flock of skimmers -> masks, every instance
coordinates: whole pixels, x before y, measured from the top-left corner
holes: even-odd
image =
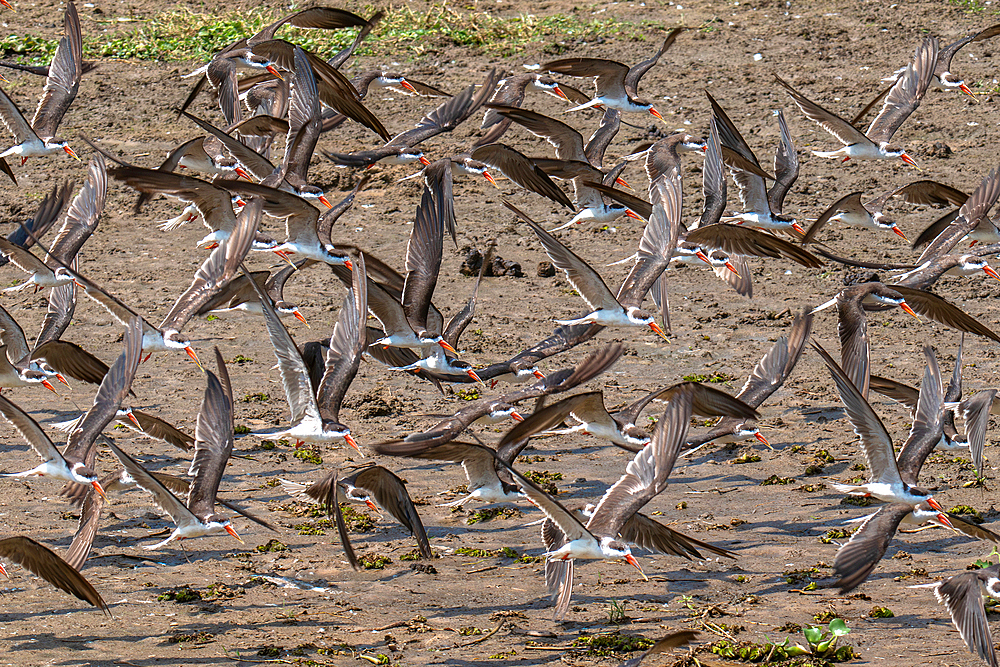
[[[675,133],[633,152],[611,169],[602,163],[626,113],[660,114],[637,94],[639,81],[683,31],[674,28],[650,58],[634,66],[588,56],[556,60],[522,75],[490,72],[484,82],[450,96],[433,86],[378,70],[347,79],[340,69],[380,19],[318,6],[293,14],[224,49],[195,75],[203,75],[179,112],[201,133],[176,148],[157,170],[137,167],[81,136],[94,150],[85,183],[74,198],[70,184],[54,188],[32,219],[0,241],[3,259],[31,276],[20,287],[50,290],[48,312],[33,346],[12,317],[0,307],[0,387],[19,387],[75,380],[99,385],[92,408],[66,428],[68,443],[61,452],[37,422],[10,399],[0,396],[0,412],[43,461],[14,477],[51,477],[66,483],[62,493],[82,505],[79,531],[62,555],[23,535],[0,540],[0,552],[60,588],[110,613],[99,593],[82,576],[108,492],[140,486],[177,525],[167,539],[151,547],[223,531],[240,538],[217,502],[273,531],[270,524],[216,497],[234,446],[232,389],[222,356],[215,348],[215,372],[203,367],[206,386],[193,438],[151,414],[125,407],[142,355],[183,350],[203,368],[182,329],[194,317],[233,309],[263,317],[290,407],[290,427],[263,437],[321,446],[342,442],[359,447],[338,413],[364,356],[435,383],[512,383],[511,390],[473,403],[428,430],[369,447],[380,456],[462,463],[468,478],[468,495],[453,504],[529,501],[544,513],[545,579],[560,621],[568,612],[576,560],[621,558],[638,568],[632,546],[690,559],[737,554],[681,534],[640,511],[666,487],[677,458],[704,444],[754,438],[768,444],[754,425],[763,403],[785,382],[809,341],[813,312],[837,306],[841,349],[839,361],[812,342],[834,381],[867,462],[868,482],[836,489],[885,501],[837,552],[835,586],[845,593],[866,581],[901,523],[935,525],[1000,544],[1000,535],[948,513],[918,483],[919,470],[931,450],[967,447],[981,476],[989,414],[1000,412],[994,389],[962,398],[961,348],[947,389],[931,348],[919,390],[871,373],[866,312],[897,307],[962,332],[1000,341],[989,327],[929,289],[944,274],[996,273],[983,258],[1000,251],[1000,227],[988,214],[1000,194],[1000,167],[990,172],[970,195],[931,180],[918,180],[866,201],[860,191],[843,196],[806,229],[781,208],[798,175],[798,156],[781,111],[776,114],[781,136],[772,173],[762,164],[712,95],[708,139]],[[825,261],[846,262],[819,240],[825,225],[856,225],[903,234],[883,210],[892,200],[950,208],[913,243],[927,247],[911,266],[852,263],[895,272],[891,281],[851,284],[814,311],[802,313],[764,355],[737,396],[692,381],[658,389],[623,409],[608,412],[600,390],[562,395],[599,376],[622,356],[621,344],[600,346],[576,364],[542,374],[538,364],[589,340],[606,327],[649,327],[662,337],[669,326],[666,270],[673,261],[707,266],[741,295],[753,292],[748,257],[819,267]],[[432,302],[447,236],[455,242],[454,178],[471,174],[495,183],[494,174],[576,212],[563,227],[630,216],[646,223],[633,267],[616,293],[582,257],[506,200],[504,205],[532,231],[549,257],[587,304],[589,313],[561,322],[552,335],[504,362],[476,369],[457,354],[459,336],[475,315],[476,295],[448,323]],[[157,194],[179,199],[188,206],[165,229],[199,218],[211,231],[198,245],[212,251],[158,327],[77,271],[76,255],[99,225],[110,177],[141,193],[136,209]],[[421,162],[423,184],[401,272],[361,249],[332,242],[333,225],[350,210],[366,179],[335,206],[307,175],[319,139],[348,119],[362,124],[386,143],[351,154],[322,151],[325,158],[344,166]],[[1000,34],[998,25],[943,47],[928,37],[872,104],[852,120],[841,119],[778,78],[797,108],[842,145],[821,158],[914,160],[890,141],[932,86],[972,93],[948,68],[963,46]],[[621,476],[594,505],[570,509],[515,469],[516,458],[533,436],[570,423],[565,432],[588,433],[634,453]],[[9,66],[48,78],[32,122],[0,88],[0,116],[17,141],[0,158],[77,154],[55,133],[92,64],[83,61],[79,17],[71,2],[64,15],[65,31],[49,67]],[[416,538],[423,557],[435,556],[401,478],[382,466],[369,466],[285,489],[323,503],[337,521],[348,560],[358,566],[341,518],[340,501],[362,502],[393,514]],[[327,264],[348,293],[330,338],[297,346],[280,319],[287,315],[305,318],[282,294],[285,282],[297,272]],[[979,589],[1000,597],[1000,564],[932,584],[971,650],[997,665]],[[63,339],[81,289],[125,328],[123,351],[110,367],[79,345]],[[150,472],[102,433],[111,424],[126,424],[193,455],[188,478]],[[363,102],[372,85],[443,100],[411,129],[392,136]],[[546,92],[603,115],[590,141],[561,121],[521,107],[529,91]],[[274,36],[283,25],[327,30],[358,28],[356,40],[328,61]],[[482,132],[470,151],[430,163],[417,146],[482,112]],[[704,156],[702,216],[689,226],[682,223],[681,158],[689,152]],[[888,432],[866,399],[872,389],[911,409],[913,428],[898,456]],[[499,140],[516,135],[515,126],[555,146],[555,158],[529,157]],[[458,440],[470,425],[516,420],[496,446]],[[218,126],[185,110],[202,91],[216,95],[225,122]],[[280,272],[247,271],[243,262],[251,251],[275,253],[288,262]],[[647,199],[624,191],[623,170],[642,161],[649,181]],[[103,478],[95,471],[98,444],[106,444],[121,466]],[[722,418],[706,435],[689,435],[692,414]],[[271,239],[259,226],[265,216],[285,221],[287,239]],[[742,209],[727,213],[727,170],[738,188]],[[593,96],[549,74],[594,80]],[[640,427],[640,414],[653,406],[657,420],[652,433]],[[280,162],[271,160],[277,135],[286,136]],[[570,198],[554,180],[572,181],[575,198]],[[515,407],[534,398],[533,413],[520,415]],[[53,241],[42,240],[60,218],[63,222]],[[866,132],[860,129],[868,111],[878,108]],[[641,309],[648,293],[659,313]]]

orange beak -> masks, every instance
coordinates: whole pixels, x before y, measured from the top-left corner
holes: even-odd
[[[190,346],[186,346],[185,350],[188,355],[196,364],[200,369],[204,369],[203,368],[194,350]]]
[[[761,433],[757,432],[754,437],[760,442],[765,445],[769,447],[771,447],[769,442],[768,441]]]
[[[426,166],[430,164],[430,162],[425,156],[421,155],[418,159],[418,160],[422,165]]]
[[[513,420],[517,422],[523,422],[524,418],[518,413],[515,411],[511,411],[510,415]]]
[[[849,156],[843,158],[842,163],[845,163],[851,159]]]
[[[97,494],[98,493],[106,502],[107,498],[106,493],[98,481],[92,481],[92,486]]]
[[[534,377],[536,377],[536,379],[544,379],[545,375],[536,369],[533,372]]]
[[[625,180],[619,177],[617,177],[615,182],[619,185],[630,190],[634,190]]]
[[[244,542],[240,537],[232,526],[227,524],[225,527],[225,531],[233,537],[243,545]]]
[[[916,312],[904,301],[899,304],[901,309],[908,313],[920,321],[920,319]]]
[[[933,497],[929,497],[926,502],[930,506],[936,510],[940,512],[944,512],[943,508]]]
[[[805,229],[801,227],[797,221],[793,221],[792,224],[792,228],[797,232],[802,235],[806,235],[806,231]]]
[[[218,247],[218,242],[212,242],[212,243],[206,246],[205,245],[205,249],[210,250],[212,250]]]
[[[639,563],[632,554],[627,554],[625,557],[626,562],[636,568],[645,580],[648,581],[648,577],[644,573]]]
[[[57,380],[61,382],[63,384],[68,387],[70,387],[65,377],[60,373],[56,373]]]
[[[3,566],[4,565],[0,564],[0,574],[1,572],[5,578],[10,579],[9,575],[6,570]],[[9,3],[3,2],[4,5],[9,7]]]
[[[553,92],[558,96],[565,100],[569,101],[568,97],[566,95],[557,84],[553,89]]]
[[[130,421],[141,431],[142,427],[135,416],[130,409],[127,414]]]
[[[899,236],[905,241],[908,243],[908,239],[905,235],[897,225],[893,224],[892,229],[893,232]]]
[[[67,145],[63,147],[64,151],[69,155],[79,161],[81,159],[75,152],[72,148]]]
[[[733,273],[739,278],[741,278],[742,277],[733,264],[728,260],[725,263],[725,267]]]
[[[281,80],[284,80],[278,70],[272,65],[268,65],[264,68],[274,76]],[[237,539],[239,539],[238,537],[237,535]]]
[[[438,343],[443,349],[457,356],[458,353],[453,346],[446,341],[440,340]]]
[[[651,107],[649,110],[649,113],[660,120],[664,122],[666,122],[665,121],[662,116],[655,108]]]
[[[293,316],[308,327],[310,326],[299,310],[297,308],[293,312]]]
[[[485,384],[475,371],[470,368],[467,372],[468,376],[478,383],[484,387],[486,386]]]
[[[16,12],[16,10],[11,3],[7,0],[0,0],[0,4],[9,9]],[[2,570],[2,566],[0,566],[0,570]],[[6,576],[6,572],[3,572],[5,576]]]
[[[973,93],[964,82],[959,85],[959,89],[964,93],[974,100],[976,99]]]
[[[378,512],[379,512],[377,505],[376,505],[369,499],[365,499],[365,503],[368,508],[373,511]]]
[[[0,73],[0,81],[7,82],[9,82],[9,80]],[[10,5],[6,2],[4,0],[0,0],[0,4],[1,3],[5,6],[9,7]]]
[[[709,258],[703,251],[699,249],[694,255],[707,264],[711,265],[711,262]]]
[[[904,162],[916,168],[919,168],[917,164],[908,154],[904,152],[900,157]]]
[[[628,208],[625,213],[626,217],[627,217],[641,221],[645,222],[645,220],[640,216]]]
[[[400,79],[400,87],[409,92],[415,94],[417,93],[416,89],[407,81],[404,79]]]
[[[483,171],[483,177],[496,188],[499,189],[499,187],[496,182],[494,178],[488,171]]]
[[[360,453],[360,450],[357,443],[353,437],[348,433],[344,435],[344,440],[353,448]]]
[[[1000,280],[1000,275],[991,267],[986,265],[982,268],[986,274],[995,279]]]
[[[349,270],[353,271],[353,263],[348,259],[344,259],[344,264]]]
[[[294,262],[290,259],[286,251],[274,250],[272,252],[294,267]]]
[[[252,181],[253,180],[249,174],[249,173],[245,171],[242,167],[236,166],[234,171],[238,176],[248,181]]]
[[[950,521],[947,515],[943,513],[939,513],[937,516],[938,520],[944,525],[950,528],[954,529],[953,525]]]
[[[57,393],[55,389],[47,379],[43,379],[41,382],[42,385],[54,393]]]
[[[668,340],[661,327],[655,322],[650,322],[649,327],[662,338],[666,341]]]
[[[334,207],[324,195],[320,195],[318,198],[320,202],[324,204],[328,209],[332,209]]]

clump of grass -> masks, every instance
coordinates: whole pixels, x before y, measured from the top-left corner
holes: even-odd
[[[156,601],[171,601],[179,603],[186,603],[199,601],[203,598],[200,592],[187,586],[182,587],[170,590],[158,596]]]
[[[795,483],[797,481],[793,478],[789,478],[781,477],[775,474],[762,481],[758,484],[762,486],[775,485],[786,485]]]
[[[245,425],[240,424],[236,424],[234,427],[234,435],[246,435],[251,433],[251,429]]]
[[[418,11],[404,6],[391,7],[361,48],[362,55],[419,55],[433,49],[454,45],[494,55],[514,55],[530,43],[550,42],[548,49],[557,52],[564,48],[558,41],[576,40],[595,41],[600,35],[613,34],[629,40],[645,40],[644,25],[613,18],[589,19],[565,14],[543,17],[526,14],[515,16],[496,16],[488,12],[462,12],[442,2]],[[236,40],[251,36],[283,14],[282,10],[260,7],[226,13],[201,13],[184,10],[162,12],[144,20],[121,23],[114,18],[104,24],[105,30],[84,36],[84,56],[90,57],[164,61],[207,61],[217,52]],[[278,35],[320,55],[333,53],[347,46],[355,37],[357,30],[305,30],[284,26]],[[48,35],[13,34],[0,41],[0,52],[4,57],[27,56],[45,64],[51,59],[58,42]]]
[[[233,587],[221,582],[217,582],[207,587],[206,592],[209,598],[220,599],[233,599],[245,595],[245,589],[241,587]]]
[[[867,507],[873,504],[875,500],[862,496],[847,496],[840,501],[840,504],[857,506],[862,507]]]
[[[500,549],[491,551],[483,549],[477,549],[465,547],[461,547],[454,550],[457,555],[469,556],[476,558],[501,557],[516,559],[520,557],[514,549],[508,547],[504,547]]]
[[[267,543],[256,547],[256,551],[262,553],[268,553],[283,552],[288,550],[288,546],[275,539],[271,539]]]
[[[688,382],[709,383],[724,383],[729,382],[735,379],[735,377],[729,374],[718,372],[716,372],[709,375],[697,374],[683,376],[683,380]]]
[[[758,462],[762,459],[760,456],[752,452],[748,452],[730,461],[731,464],[744,464]]]
[[[251,393],[245,394],[243,398],[243,402],[250,403],[262,403],[270,401],[270,398],[268,394],[261,392]]]
[[[326,529],[333,528],[333,522],[327,518],[323,518],[313,522],[300,524],[292,527],[297,530],[299,535],[310,536],[308,535],[319,536],[326,534]]]
[[[478,388],[474,387],[470,387],[472,388],[460,389],[456,394],[457,398],[464,401],[471,401],[478,400],[480,396]]]
[[[317,450],[306,448],[302,448],[294,451],[293,456],[302,461],[316,465],[320,465],[323,463],[323,459]]]
[[[586,649],[585,655],[597,657],[615,657],[625,654],[645,650],[651,647],[653,643],[651,640],[638,636],[621,634],[620,631],[608,634],[586,635],[579,637],[572,642],[573,647]]]
[[[469,514],[467,518],[467,524],[472,525],[478,523],[487,522],[499,517],[502,519],[521,518],[523,514],[520,510],[512,506],[502,506],[504,507],[486,508],[477,510]]]
[[[200,645],[209,643],[214,641],[214,635],[208,632],[200,631],[200,632],[189,634],[177,634],[173,635],[168,639],[168,643],[189,643],[195,645]]]
[[[869,617],[874,618],[890,618],[894,617],[894,612],[890,609],[886,607],[874,606],[869,612]]]
[[[345,524],[350,532],[369,532],[374,530],[375,526],[374,520],[366,514],[358,511],[346,504],[341,503],[341,508]]]
[[[563,475],[557,472],[541,471],[532,471],[524,471],[523,476],[532,481],[545,491],[550,494],[554,495],[558,494],[558,489],[555,482],[563,479]]]
[[[362,556],[359,559],[360,564],[367,570],[376,569],[383,569],[388,565],[392,563],[391,559],[387,556],[369,553]]]
[[[832,529],[818,539],[825,544],[830,544],[837,540],[849,538],[853,533],[855,529],[851,528],[845,528],[841,529]]]

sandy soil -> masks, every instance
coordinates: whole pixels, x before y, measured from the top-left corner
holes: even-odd
[[[816,567],[816,579],[829,577],[837,546],[819,541],[827,531],[865,513],[820,486],[852,477],[859,450],[819,359],[808,353],[788,383],[761,411],[774,452],[757,445],[707,448],[675,470],[671,488],[648,507],[677,529],[739,553],[738,561],[689,562],[666,556],[641,555],[649,583],[624,563],[583,563],[567,623],[553,624],[539,563],[456,555],[459,546],[539,555],[538,512],[523,505],[515,515],[469,526],[467,514],[440,507],[465,480],[460,467],[378,460],[406,478],[439,558],[430,563],[401,560],[415,543],[390,517],[351,537],[359,553],[389,556],[386,568],[355,573],[346,564],[334,529],[307,515],[276,487],[277,477],[312,481],[331,468],[363,462],[344,448],[322,451],[322,466],[295,458],[287,448],[264,450],[258,437],[241,437],[220,493],[282,527],[277,535],[239,518],[246,548],[224,535],[150,554],[141,548],[171,526],[139,491],[114,497],[84,573],[112,606],[113,620],[67,597],[19,568],[1,590],[0,662],[22,665],[220,665],[272,661],[284,664],[359,664],[360,655],[407,665],[618,664],[566,648],[580,635],[614,631],[651,637],[682,627],[701,629],[706,642],[729,632],[744,641],[800,634],[778,629],[831,611],[847,621],[863,664],[977,665],[928,590],[906,588],[961,571],[990,548],[937,530],[899,536],[869,582],[845,599],[827,590],[800,595],[785,573]],[[745,3],[570,4],[559,0],[530,5],[506,2],[476,7],[502,13],[571,11],[692,26],[641,83],[668,121],[629,117],[645,129],[623,128],[608,155],[625,155],[636,142],[676,129],[703,135],[710,113],[701,88],[715,94],[765,163],[771,161],[777,129],[772,112],[783,107],[799,146],[802,171],[785,207],[801,218],[815,218],[830,202],[855,189],[873,195],[919,177],[938,179],[969,192],[996,163],[996,98],[985,93],[977,105],[958,95],[932,92],[898,136],[925,171],[898,164],[841,164],[809,154],[835,145],[770,84],[773,72],[845,116],[861,108],[928,31],[947,43],[994,21],[943,2]],[[648,332],[605,331],[597,340],[543,365],[546,372],[569,366],[606,341],[623,340],[629,353],[593,384],[615,406],[691,375],[722,375],[734,394],[770,343],[788,328],[794,311],[829,299],[849,273],[836,265],[812,272],[780,261],[754,262],[755,298],[745,301],[703,269],[670,270],[674,335],[667,344]],[[552,331],[552,319],[582,312],[562,277],[537,278],[534,269],[545,257],[529,230],[514,223],[490,185],[467,179],[456,186],[460,248],[496,240],[500,256],[521,263],[526,277],[485,279],[477,315],[462,343],[467,360],[483,365],[503,360]],[[100,229],[81,254],[81,271],[157,322],[189,281],[203,256],[187,251],[204,232],[193,225],[165,234],[154,223],[176,214],[176,205],[160,200],[133,216],[133,192],[113,183]],[[86,78],[61,130],[69,139],[82,131],[139,164],[152,165],[195,130],[169,112],[185,98],[190,83],[178,77],[198,65],[107,62]],[[288,411],[260,319],[195,321],[188,328],[203,359],[217,343],[231,364],[238,424],[257,430],[287,423]],[[451,413],[466,403],[374,363],[364,363],[342,416],[363,445],[432,425],[421,413]],[[629,43],[604,34],[592,43],[560,43],[558,35],[505,62],[437,43],[418,61],[352,61],[350,72],[383,64],[452,91],[482,79],[489,68],[539,62],[556,52],[637,61],[650,51],[658,33],[650,30],[647,41]],[[334,239],[364,247],[399,268],[419,190],[405,168],[377,168],[357,207],[335,228]],[[559,472],[560,500],[591,501],[621,474],[629,455],[591,438],[545,438],[532,443],[530,470]],[[78,513],[57,497],[57,482],[0,480],[2,534],[28,534],[59,550],[69,545]],[[958,334],[895,312],[872,315],[873,371],[917,383],[921,346],[932,343],[949,373]],[[196,368],[183,357],[159,354],[139,369],[134,403],[192,432],[203,385]],[[67,178],[83,181],[86,166],[57,158],[35,159],[16,171],[21,185],[0,187],[0,210],[7,221],[25,219],[52,185]],[[325,270],[310,270],[292,280],[285,295],[301,306],[313,328],[292,324],[298,342],[328,336],[344,292]],[[923,477],[945,506],[972,505],[994,520],[992,489],[966,489],[971,467],[935,455]],[[575,251],[599,266],[632,253],[643,229],[624,218],[609,230],[581,227],[560,235]],[[96,305],[82,298],[67,336],[109,362],[118,354],[121,329]],[[898,262],[915,257],[896,236],[830,228],[824,238],[843,254]],[[941,280],[936,290],[992,326],[998,322],[997,283],[978,278]],[[42,421],[66,419],[91,401],[92,390],[78,384],[58,398],[39,390],[14,390],[12,398]],[[447,314],[461,308],[474,283],[457,272],[464,253],[447,245],[435,302]],[[961,51],[952,68],[982,92],[995,88],[994,42]],[[966,341],[966,388],[989,388],[996,375],[996,347],[981,339]],[[434,103],[385,95],[368,99],[391,131],[405,129]],[[155,469],[181,474],[187,465],[164,446],[118,431],[117,442]],[[7,293],[1,299],[32,339],[45,311],[45,294]],[[2,17],[11,31],[57,33],[56,11],[24,5]],[[503,192],[540,222],[561,223],[566,213],[501,181]],[[322,140],[320,147],[344,151],[375,145],[374,135],[347,125]],[[316,158],[312,178],[332,195],[349,188],[356,176]],[[479,132],[472,123],[424,147],[431,159],[467,148]],[[8,427],[1,428],[8,473],[35,465],[35,457]],[[700,213],[700,159],[685,161],[686,217]],[[911,238],[939,212],[900,205],[893,212]],[[42,81],[17,76],[4,88],[26,109],[34,106]],[[876,397],[874,404],[895,437],[906,437],[906,411]],[[549,147],[515,128],[506,140],[531,154],[549,154]],[[815,323],[815,338],[836,348],[835,316],[824,313]],[[126,6],[100,2],[82,10],[85,31],[94,29],[91,12],[125,13]],[[202,593],[200,601],[181,603],[159,598],[185,585]],[[629,622],[617,628],[607,624],[613,601],[624,605]],[[558,114],[558,101],[535,96],[529,107]],[[806,474],[822,449],[832,456],[819,473]],[[621,282],[626,266],[604,268],[608,284]],[[596,117],[571,116],[586,135],[596,126]],[[759,486],[771,474],[795,479],[792,485]],[[160,9],[155,2],[128,6],[138,16]],[[895,618],[869,618],[875,605],[891,608]],[[206,96],[194,112],[218,119]],[[645,176],[635,167],[625,177],[641,188]],[[257,550],[276,538],[287,551]],[[270,397],[261,403],[240,400],[258,392]],[[109,471],[114,460],[104,452],[98,462]],[[0,283],[21,278],[11,266]],[[747,452],[761,460],[734,465]],[[680,654],[650,660],[670,665]]]

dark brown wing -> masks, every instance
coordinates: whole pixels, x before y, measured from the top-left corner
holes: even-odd
[[[807,118],[815,122],[832,135],[845,146],[858,143],[871,145],[872,141],[859,130],[842,118],[811,101],[778,76],[775,76],[776,81],[782,86]]]
[[[356,90],[346,77],[323,60],[306,50],[305,54],[314,73],[320,98],[323,103],[351,119],[367,127],[388,142],[391,136],[377,117],[359,101],[359,96]],[[253,45],[252,50],[253,54],[263,57],[276,64],[278,68],[288,71],[295,71],[294,56],[295,45],[283,40],[270,40]]]
[[[88,558],[92,549],[93,543],[99,524],[104,504],[104,498],[91,487],[87,491],[80,512],[80,519],[77,531],[70,546],[66,551],[64,557],[65,562],[79,572]],[[106,487],[105,480],[102,480],[102,487]]]
[[[943,427],[943,386],[939,367],[932,348],[924,347],[924,355],[927,362],[918,396],[917,406],[908,438],[897,457],[897,467],[904,482],[916,486],[920,470],[925,460],[941,440]]]
[[[938,601],[945,605],[955,625],[970,651],[974,652],[991,667],[997,667],[998,663],[991,633],[983,602],[981,590],[984,584],[996,584],[999,566],[995,565],[985,569],[973,572],[965,572],[954,576],[943,582],[935,591]]]
[[[263,210],[264,201],[255,197],[239,214],[234,230],[229,237],[221,241],[199,268],[186,291],[179,296],[161,324],[161,329],[180,331],[201,309],[207,303],[224,290],[237,275],[241,264],[251,248]]]
[[[338,485],[338,480],[335,476],[331,487],[334,491],[334,496],[333,501],[330,505],[334,516],[340,540],[346,556],[353,569],[357,571],[361,570],[360,564],[351,545],[347,529],[339,503],[336,500],[336,495],[335,491]]]
[[[712,545],[675,531],[668,527],[641,513],[635,513],[623,526],[618,536],[630,544],[652,551],[676,556],[691,560],[705,558],[698,549],[702,549],[720,556],[735,559],[736,555],[732,552]]]
[[[651,57],[631,67],[625,77],[623,82],[626,91],[629,96],[633,98],[638,97],[638,85],[640,80],[652,67],[656,65],[659,59],[670,47],[674,42],[679,34],[686,29],[683,27],[676,27],[670,31],[655,54]]]
[[[195,454],[188,472],[193,478],[188,496],[187,505],[192,514],[203,520],[214,513],[214,507],[219,486],[233,448],[233,411],[231,395],[227,396],[227,392],[219,377],[205,369],[206,388],[195,432]],[[220,358],[220,373],[225,368]]]
[[[849,207],[855,209],[863,208],[862,200],[862,192],[852,192],[839,199],[828,207],[816,220],[809,228],[801,241],[802,246],[807,245],[814,241],[821,230],[833,216]]]
[[[339,412],[346,392],[357,373],[363,353],[367,349],[366,322],[368,314],[367,301],[367,276],[363,254],[358,256],[353,269],[353,286],[344,302],[332,335],[326,357],[325,370],[317,392],[317,401],[321,416],[339,423]]]
[[[906,70],[899,78],[885,97],[882,109],[872,122],[865,134],[876,145],[887,143],[902,124],[919,105],[933,77],[938,54],[938,40],[933,37],[927,37],[918,48],[914,61],[908,65]]]
[[[107,373],[109,368],[105,363],[75,343],[59,340],[51,340],[33,349],[30,356],[30,360],[44,360],[49,367],[61,374],[89,384],[101,384]]]
[[[907,303],[917,313],[957,330],[975,334],[1000,342],[1000,337],[990,329],[980,322],[951,303],[939,296],[925,291],[895,285],[890,288],[901,294]]]
[[[782,385],[796,365],[810,336],[813,317],[811,313],[806,312],[796,317],[788,335],[780,337],[755,366],[737,397],[749,406],[757,408]]]
[[[411,532],[416,539],[422,556],[429,559],[434,558],[434,554],[430,547],[426,532],[403,480],[382,466],[373,466],[356,474],[353,481],[354,485],[369,492],[377,504],[386,510]]]
[[[773,213],[778,214],[782,213],[784,197],[798,178],[799,170],[799,163],[798,156],[784,117],[780,108],[777,112],[780,134],[780,141],[774,157],[774,169],[776,177],[776,181],[768,191],[768,202]]]
[[[645,296],[659,278],[661,287],[665,287],[666,277],[664,273],[676,248],[681,229],[682,199],[680,174],[666,174],[653,185],[654,203],[640,242],[635,265],[623,282],[616,296],[622,305],[641,307]],[[661,300],[661,313],[664,323],[668,322],[667,300]]]
[[[110,609],[96,589],[76,570],[50,549],[25,536],[16,536],[0,540],[0,557],[16,562],[61,590],[93,606],[101,608],[104,613],[110,615]]]
[[[429,189],[425,185],[420,203],[417,208],[415,219],[407,245],[405,268],[406,274],[402,297],[402,306],[408,322],[417,332],[427,329],[429,307],[437,281],[442,258],[444,231],[444,221]]]
[[[896,381],[878,376],[870,375],[870,389],[895,401],[907,407],[911,412],[916,409],[919,392],[917,389]]]
[[[64,16],[65,28],[65,36],[61,39],[51,62],[45,86],[33,119],[31,124],[38,137],[44,141],[53,138],[62,119],[77,94],[82,73],[82,38],[79,17],[74,4],[69,2]]]
[[[124,336],[124,350],[112,365],[102,381],[95,397],[93,405],[81,422],[70,434],[64,455],[69,463],[85,462],[90,459],[97,438],[108,424],[114,419],[123,400],[128,396],[141,356],[143,332],[141,318],[134,316],[127,326]]]
[[[38,335],[34,343],[34,350],[48,342],[58,340],[71,323],[76,303],[76,282],[70,282],[50,289],[47,310]],[[77,265],[75,260],[72,265],[75,271]]]
[[[849,542],[838,550],[834,566],[834,570],[839,579],[835,584],[844,595],[865,581],[883,557],[900,523],[913,509],[910,505],[903,503],[894,503],[882,507],[864,522],[852,536]]]
[[[579,413],[581,420],[595,421],[603,417],[603,421],[611,421],[603,402],[603,394],[600,390],[575,395],[561,400],[533,413],[510,429],[497,444],[498,448],[530,437],[540,432],[548,430],[560,424],[572,413]]]
[[[727,202],[727,185],[723,168],[722,149],[719,137],[717,122],[713,116],[710,120],[711,128],[708,140],[703,170],[703,185],[704,201],[703,212],[698,225],[700,227],[718,223],[724,213]]]
[[[755,229],[738,225],[722,224],[715,224],[699,228],[688,233],[686,240],[704,248],[718,248],[729,254],[789,259],[809,268],[817,268],[823,265],[821,260],[811,253],[796,245],[778,237]]]
[[[472,158],[486,164],[490,167],[497,170],[521,187],[546,197],[563,206],[570,209],[574,208],[573,203],[563,191],[540,169],[528,158],[521,153],[506,145],[497,143],[485,145],[475,149],[471,154]]]
[[[50,245],[49,250],[52,257],[56,258],[59,265],[69,265],[84,243],[96,230],[105,205],[107,190],[107,172],[103,157],[98,153],[91,160],[88,166],[88,177],[83,187],[68,209],[65,220],[57,235]],[[50,259],[49,264],[55,268]]]
[[[132,415],[136,418],[143,433],[149,437],[165,442],[181,450],[188,451],[195,445],[195,438],[180,430],[156,416],[137,410],[132,410]]]

